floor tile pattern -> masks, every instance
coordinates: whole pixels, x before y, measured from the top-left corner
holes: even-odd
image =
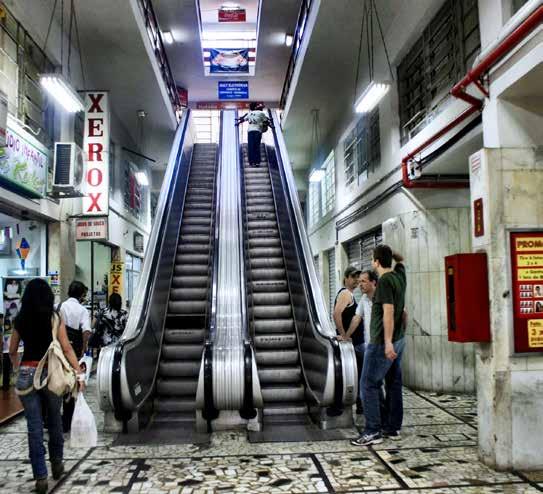
[[[367,449],[353,446],[347,441],[248,443],[246,432],[215,432],[206,444],[113,446],[116,435],[99,433],[98,447],[71,449],[67,435],[65,452],[67,475],[57,483],[50,481],[51,493],[166,493],[189,494],[248,493],[351,493],[382,492],[402,494],[519,494],[543,492],[543,472],[527,472],[513,473],[495,472],[477,461],[476,399],[472,396],[416,392],[404,389],[405,423],[400,440],[388,439]],[[21,416],[0,428],[0,492],[32,492],[34,484],[28,457],[25,419]],[[98,427],[102,428],[103,416],[97,406],[95,383],[91,381],[86,398],[94,412]],[[354,438],[359,432],[354,428],[343,431]],[[363,428],[363,418],[356,425]]]

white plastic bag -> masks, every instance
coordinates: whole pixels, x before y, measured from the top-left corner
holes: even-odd
[[[83,393],[78,393],[77,400],[75,406],[71,425],[70,446],[72,448],[86,448],[95,447],[97,444],[97,430],[94,416],[84,397]]]
[[[86,368],[85,375],[85,383],[88,384],[92,368],[93,360],[91,356],[89,355],[85,355],[80,359],[79,363],[81,367],[81,364],[85,364]]]

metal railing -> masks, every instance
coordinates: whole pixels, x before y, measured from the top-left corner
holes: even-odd
[[[302,0],[295,30],[293,35],[292,50],[281,95],[279,108],[284,109],[292,81],[293,76],[301,45],[307,21],[313,0]]]
[[[144,19],[147,33],[150,41],[163,78],[171,105],[178,121],[181,119],[181,111],[183,107],[180,100],[175,80],[165,51],[161,30],[152,4],[152,0],[138,0]]]

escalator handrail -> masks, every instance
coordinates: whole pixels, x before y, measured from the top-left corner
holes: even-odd
[[[340,345],[336,337],[336,333],[329,321],[324,302],[322,291],[316,288],[320,286],[312,258],[313,258],[299,202],[292,199],[297,193],[294,176],[291,167],[286,166],[282,157],[287,156],[286,147],[283,138],[279,139],[279,135],[277,131],[280,127],[280,123],[275,112],[269,111],[273,126],[272,130],[273,134],[277,160],[280,164],[279,168],[281,179],[286,187],[287,207],[290,216],[294,221],[294,226],[298,230],[294,237],[296,248],[299,253],[298,257],[301,264],[301,272],[308,304],[308,314],[311,322],[317,333],[331,344],[334,357],[334,371],[336,383],[334,389],[334,404],[340,409],[342,400],[343,378]]]
[[[187,109],[176,131],[155,214],[155,218],[161,219],[153,223],[149,240],[145,252],[153,255],[146,255],[136,293],[135,302],[131,308],[125,330],[113,349],[114,357],[111,380],[111,396],[113,408],[116,416],[126,418],[127,412],[122,401],[121,381],[122,365],[121,361],[127,345],[135,341],[147,327],[147,321],[149,316],[151,296],[155,285],[158,263],[166,237],[165,232],[168,223],[170,207],[174,194],[181,167],[184,144],[190,117],[190,110]],[[141,397],[140,403],[144,402],[152,390]]]

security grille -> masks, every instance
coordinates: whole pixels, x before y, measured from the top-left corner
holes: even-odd
[[[325,162],[322,167],[325,171],[325,174],[321,183],[321,192],[322,214],[323,217],[334,209],[335,205],[335,163],[334,152],[332,151]]]
[[[378,245],[382,244],[382,230],[380,227],[379,229],[367,234],[365,234],[352,240],[347,243],[346,248],[348,256],[349,264],[355,266],[363,271],[372,269],[373,249]]]
[[[380,161],[379,111],[377,107],[374,111],[369,114],[363,115],[356,125],[344,141],[344,160],[346,185],[350,185],[357,180],[358,186],[368,178],[370,172],[374,172]]]
[[[478,19],[477,0],[447,0],[436,16],[430,22],[398,67],[398,77],[401,133],[402,144],[406,142],[437,116],[449,99],[449,91],[471,66],[480,48],[480,37]]]
[[[337,290],[336,277],[336,262],[335,249],[331,249],[326,252],[328,263],[329,287],[329,311],[330,317],[332,317],[335,299]]]
[[[315,182],[309,182],[309,226],[315,226],[318,222],[320,218],[320,184]]]

